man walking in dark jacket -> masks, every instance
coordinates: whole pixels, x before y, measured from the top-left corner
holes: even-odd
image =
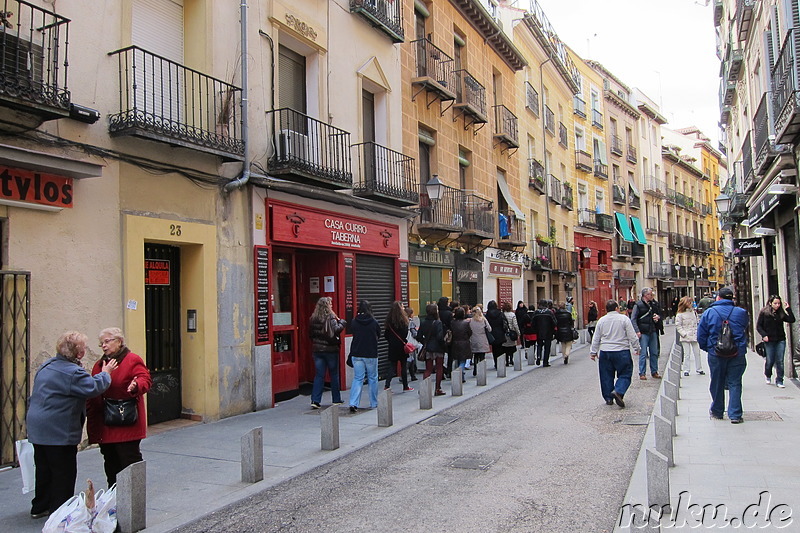
[[[656,379],[662,378],[658,373],[659,341],[659,334],[660,308],[653,300],[654,296],[652,288],[646,287],[641,291],[641,299],[633,306],[630,319],[634,329],[639,338],[641,349],[639,357],[639,377],[642,381],[647,379],[646,372],[648,359],[649,360],[651,376]]]
[[[749,322],[747,311],[733,304],[733,290],[724,286],[717,294],[717,298],[702,315],[698,327],[697,337],[700,348],[708,353],[708,360],[711,381],[710,390],[712,401],[709,413],[712,419],[722,419],[725,408],[725,388],[729,390],[728,416],[732,424],[743,423],[742,415],[743,411],[741,399],[742,391],[742,377],[746,368],[746,355],[748,340],[747,330]],[[728,321],[734,341],[738,347],[738,354],[733,357],[720,357],[716,355],[717,340],[724,321]]]
[[[543,363],[542,367],[550,367],[549,360],[556,324],[554,313],[549,309],[548,300],[541,298],[538,302],[538,307],[532,317],[532,328],[535,332],[537,336],[536,345],[536,364],[538,365]]]

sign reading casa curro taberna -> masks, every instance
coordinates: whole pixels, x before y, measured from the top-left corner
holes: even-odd
[[[73,203],[73,180],[70,178],[21,169],[13,168],[0,165],[0,200],[43,205],[62,208],[71,208]]]
[[[733,255],[737,257],[754,256],[762,256],[762,242],[761,238],[750,238],[746,239],[733,239]]]

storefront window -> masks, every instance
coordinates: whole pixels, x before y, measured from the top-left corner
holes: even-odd
[[[272,293],[273,323],[274,326],[284,326],[292,324],[292,306],[293,300],[292,281],[292,260],[291,255],[283,253],[276,253],[273,265]]]

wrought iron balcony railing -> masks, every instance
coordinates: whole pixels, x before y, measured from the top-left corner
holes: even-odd
[[[549,173],[548,177],[549,183],[549,199],[554,203],[560,205],[563,199],[562,182],[555,176]]]
[[[567,128],[563,122],[559,122],[559,143],[564,149],[568,148],[568,135]]]
[[[646,229],[645,227],[647,233],[658,233],[659,229],[658,221],[659,223],[658,217],[651,216],[647,216],[646,221]]]
[[[604,128],[603,122],[603,115],[598,109],[592,109],[592,125],[597,128],[601,130]]]
[[[800,128],[800,103],[798,99],[798,74],[799,70],[796,55],[800,47],[800,33],[795,29],[789,29],[771,72],[772,86],[772,108],[775,113],[775,130],[776,142],[780,144],[791,143]]]
[[[532,269],[537,270],[549,270],[552,268],[553,254],[553,247],[549,244],[533,241],[532,246],[534,254],[531,265]]]
[[[510,246],[525,246],[527,242],[525,221],[517,218],[515,213],[510,210],[498,212],[498,230],[496,244],[502,247],[505,245]]]
[[[484,86],[480,83],[465,69],[461,69],[454,72],[454,77],[456,85],[456,101],[454,105],[454,109],[458,110],[469,116],[472,123],[485,124],[488,120],[486,105],[486,92]]]
[[[601,213],[596,214],[597,227],[599,230],[608,233],[614,233],[615,229],[614,219],[613,215]]]
[[[546,131],[552,135],[555,135],[555,117],[554,113],[550,107],[545,105],[545,127]]]
[[[574,108],[574,114],[579,116],[584,119],[587,118],[586,111],[586,104],[584,100],[579,96],[575,95],[573,98]]]
[[[464,192],[462,199],[464,216],[463,219],[464,231],[463,235],[470,236],[477,236],[481,238],[490,238],[495,236],[495,213],[492,207],[492,201],[477,195]]]
[[[575,159],[576,169],[586,172],[592,172],[593,168],[593,163],[591,154],[588,153],[583,150],[579,149],[575,151]]]
[[[645,256],[645,246],[635,241],[631,243],[631,256],[635,259],[642,260]]]
[[[551,247],[551,264],[552,270],[567,273],[572,273],[577,272],[578,268],[577,257],[577,253],[560,247]]]
[[[632,243],[626,241],[618,234],[615,239],[616,249],[617,255],[620,256],[630,257],[632,254]]]
[[[443,185],[441,197],[438,201],[432,202],[425,191],[420,193],[420,208],[419,225],[420,229],[426,229],[452,233],[453,232],[461,232],[465,229],[464,220],[464,206],[466,193],[459,189]]]
[[[495,130],[494,137],[510,148],[519,148],[518,133],[518,119],[506,106],[502,105],[494,105],[495,117]]]
[[[754,171],[757,176],[763,176],[767,171],[769,167],[778,155],[786,154],[790,152],[789,146],[781,144],[776,144],[775,139],[774,114],[772,106],[772,101],[769,97],[769,93],[764,93],[754,115],[753,124],[755,154],[753,164]]]
[[[608,165],[603,163],[599,159],[594,161],[594,175],[600,178],[604,179],[608,179]]]
[[[535,159],[528,159],[529,173],[529,186],[537,190],[541,193],[545,193],[546,187],[545,181],[544,168],[541,162]]]
[[[131,46],[109,53],[117,57],[119,70],[119,112],[109,115],[109,130],[112,135],[132,135],[213,153],[227,159],[240,160],[244,154],[244,145],[241,135],[241,118],[240,114],[241,92],[240,88],[135,46]],[[350,145],[344,145],[345,154]]]
[[[671,276],[672,266],[667,262],[650,262],[648,272],[649,273],[648,277],[653,278],[668,278]]]
[[[641,207],[641,201],[640,197],[634,194],[632,190],[628,190],[628,204],[631,208],[640,209]]]
[[[354,165],[353,192],[354,196],[371,198],[395,205],[406,206],[419,204],[419,183],[416,176],[414,159],[408,156],[372,142],[354,144],[352,148],[355,154]]]
[[[651,175],[649,176],[643,176],[643,186],[644,192],[655,196],[664,197],[667,189],[666,182]]]
[[[525,82],[526,96],[526,107],[536,115],[539,116],[540,112],[539,96],[536,90],[529,82]]]
[[[456,99],[454,75],[454,60],[442,50],[436,46],[428,39],[419,39],[411,42],[415,52],[416,76],[411,80],[412,84],[421,86],[420,91],[426,89],[433,92],[441,101],[450,101]]]
[[[619,184],[614,184],[612,188],[612,199],[615,204],[620,204],[624,205],[626,201],[626,194],[622,186],[618,185]]]
[[[393,0],[350,0],[350,8],[351,12],[357,13],[365,18],[374,26],[389,36],[394,43],[400,43],[404,42],[402,2],[398,2]]]
[[[742,192],[750,192],[755,184],[755,179],[752,154],[753,154],[751,139],[751,133],[749,130],[742,143]]]
[[[637,161],[637,151],[636,147],[630,144],[627,145],[627,150],[626,157],[627,161],[631,163],[636,163]]]
[[[272,131],[275,151],[268,163],[268,168],[272,174],[303,183],[313,180],[316,185],[322,185],[328,188],[351,188],[353,181],[350,153],[350,133],[289,108],[283,108],[267,112],[267,119]]]
[[[0,103],[38,115],[47,120],[69,116],[71,98],[68,86],[68,71],[69,19],[22,0],[3,0],[0,10]]]
[[[563,183],[563,198],[561,203],[563,207],[569,210],[574,210],[574,193],[572,185],[569,183]]]
[[[619,156],[623,156],[623,146],[622,139],[618,135],[612,134],[611,137],[610,149],[612,154]]]

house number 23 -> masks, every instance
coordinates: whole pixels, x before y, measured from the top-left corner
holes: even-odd
[[[182,232],[181,229],[181,225],[170,224],[170,235],[173,236],[180,236]]]

